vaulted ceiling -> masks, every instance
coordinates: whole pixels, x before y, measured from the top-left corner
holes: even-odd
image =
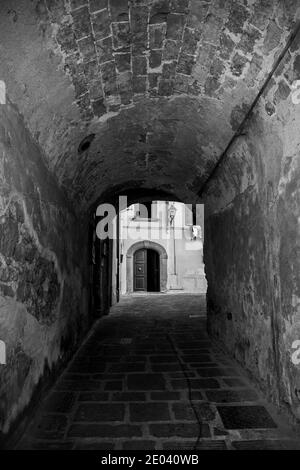
[[[106,190],[115,186],[154,188],[176,193],[178,197],[192,197],[200,188],[242,121],[285,47],[299,14],[299,2],[295,0],[189,0],[2,0],[0,4],[0,78],[6,82],[9,97],[24,116],[25,122],[43,150],[45,160],[60,182],[83,207],[89,206]],[[293,77],[276,74],[270,79],[278,84],[277,99],[283,99],[289,92]],[[81,140],[91,135],[91,144],[78,150]]]

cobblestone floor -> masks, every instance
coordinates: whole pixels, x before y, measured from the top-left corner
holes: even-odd
[[[87,449],[110,450],[125,449],[131,450],[167,449],[300,449],[299,440],[275,414],[272,409],[249,382],[238,366],[211,344],[205,329],[205,296],[160,294],[124,297],[118,305],[113,308],[110,315],[100,320],[89,337],[40,408],[18,447],[22,449]]]

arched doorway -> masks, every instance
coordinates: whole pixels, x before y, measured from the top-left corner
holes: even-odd
[[[161,244],[146,240],[135,243],[128,249],[126,257],[126,271],[127,293],[142,291],[163,292],[167,291],[167,253],[165,249]],[[150,281],[149,283],[145,281],[145,276]],[[144,280],[141,279],[144,275]]]
[[[148,248],[141,248],[134,253],[133,261],[134,265],[133,274],[134,277],[133,282],[133,287],[134,291],[139,292],[160,292],[160,273],[159,256],[158,252],[152,249]]]

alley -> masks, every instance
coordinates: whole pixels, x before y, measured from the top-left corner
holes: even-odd
[[[233,449],[293,449],[300,448],[299,440],[278,417],[236,364],[211,342],[206,332],[206,300],[204,295],[178,294],[138,294],[124,297],[112,309],[110,315],[99,320],[89,336],[41,406],[19,445],[18,449],[53,449],[138,450],[209,449],[214,450]]]

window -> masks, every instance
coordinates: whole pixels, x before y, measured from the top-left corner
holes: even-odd
[[[192,204],[185,204],[184,208],[185,218],[185,225],[193,225],[193,217]]]
[[[157,210],[157,206],[156,202],[151,201],[147,201],[149,202],[138,203],[134,205],[134,218],[142,218],[151,219],[155,217],[156,215]]]

